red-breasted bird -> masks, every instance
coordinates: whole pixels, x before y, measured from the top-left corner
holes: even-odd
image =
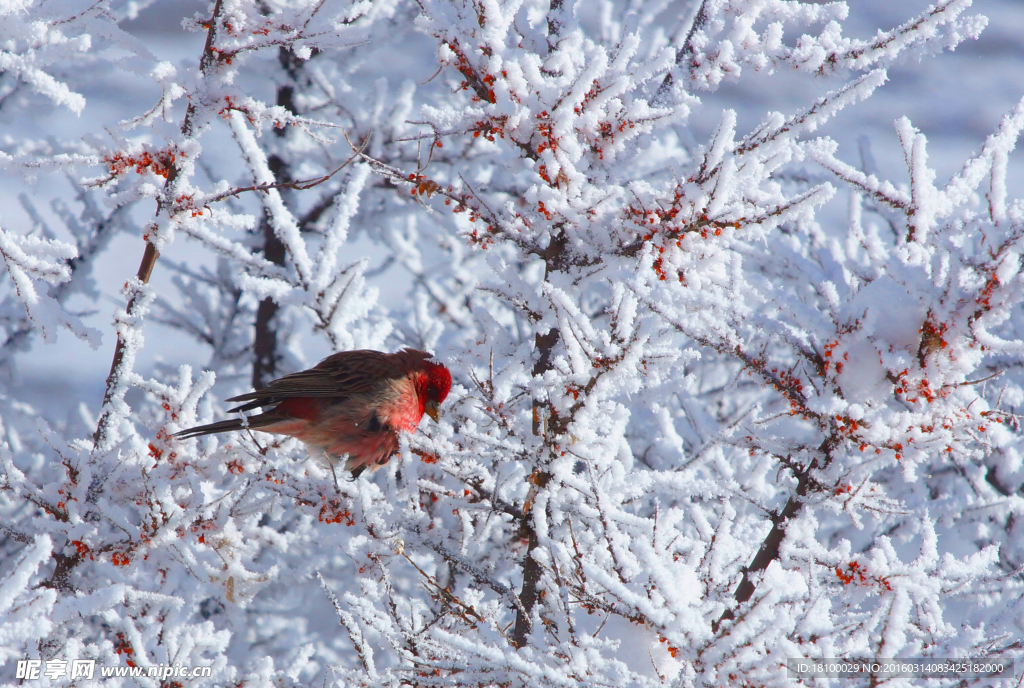
[[[194,427],[174,434],[181,439],[247,428],[295,437],[315,451],[323,452],[330,460],[348,454],[345,468],[357,477],[363,470],[384,465],[399,448],[398,431],[414,432],[425,412],[436,422],[439,417],[439,407],[451,389],[451,375],[448,369],[425,352],[411,349],[389,354],[371,350],[344,351],[329,356],[312,368],[276,379],[262,389],[228,399],[232,402],[245,402],[229,411],[247,412],[259,408],[270,409],[256,415]]]

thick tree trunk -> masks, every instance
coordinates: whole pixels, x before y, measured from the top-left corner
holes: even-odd
[[[532,627],[531,614],[540,596],[539,584],[543,569],[532,555],[539,544],[531,512],[532,496],[535,491],[544,487],[550,479],[550,474],[539,465],[530,476],[530,494],[524,507],[520,531],[527,540],[527,551],[523,561],[523,584],[519,596],[522,606],[517,612],[512,640],[518,649],[527,645],[527,637]],[[543,376],[551,367],[552,353],[559,340],[559,330],[553,329],[545,333],[535,335],[535,349],[537,357],[532,370],[533,377]],[[550,417],[550,405],[541,403],[535,400],[533,406],[533,433],[541,437],[558,436],[564,428],[557,427],[557,419]],[[545,280],[554,271],[563,268],[567,241],[563,233],[558,232],[551,240],[545,255]]]
[[[280,307],[268,296],[260,302],[256,314],[254,340],[254,354],[252,378],[252,388],[260,389],[277,376],[280,357],[278,352],[277,325],[275,317]],[[262,252],[265,258],[276,265],[284,266],[286,257],[285,246],[276,235],[269,219],[265,214],[261,223],[263,242]],[[269,157],[268,164],[277,184],[293,182],[287,162],[276,154]],[[294,114],[294,86],[284,85],[277,89],[277,104]],[[282,48],[279,57],[283,67],[294,78],[293,70],[298,68],[290,52]],[[280,137],[287,136],[287,131],[283,129],[274,129],[275,134]]]

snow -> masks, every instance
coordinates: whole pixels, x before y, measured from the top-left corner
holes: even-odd
[[[1024,126],[1023,16],[1012,0],[810,3],[775,0],[550,3],[541,1],[157,2],[0,2],[0,199],[0,681],[12,683],[18,658],[213,666],[211,685],[793,685],[781,667],[787,657],[1020,656],[1021,475],[1023,166],[1016,142]],[[270,346],[274,376],[302,369],[334,349],[429,347],[456,377],[439,425],[424,421],[384,470],[338,481],[295,440],[251,432],[181,441],[175,431],[225,416],[225,398],[251,389],[255,349]]]

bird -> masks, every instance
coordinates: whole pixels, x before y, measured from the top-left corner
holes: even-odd
[[[287,375],[269,382],[264,388],[230,398],[227,402],[244,402],[228,411],[245,413],[259,408],[269,409],[254,415],[197,426],[175,433],[175,437],[186,439],[212,434],[246,429],[291,436],[300,440],[314,453],[327,458],[333,471],[335,460],[347,455],[345,467],[355,479],[366,469],[374,470],[384,465],[399,448],[398,432],[415,432],[424,413],[435,422],[439,421],[439,407],[449,393],[452,381],[450,370],[427,352],[406,348],[394,353],[385,353],[373,350],[356,350],[339,352],[325,358],[312,368]]]

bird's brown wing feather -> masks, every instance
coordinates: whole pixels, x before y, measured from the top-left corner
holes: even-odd
[[[269,383],[265,388],[231,398],[226,401],[248,402],[229,411],[245,411],[278,403],[284,399],[295,397],[327,397],[341,400],[357,395],[372,392],[387,380],[401,378],[431,356],[424,352],[406,349],[391,355],[371,350],[344,351],[329,356],[312,368],[285,376]]]
[[[190,428],[178,432],[173,436],[185,439],[236,430],[249,429],[258,430],[282,421],[281,416],[271,411],[244,419],[232,419]]]

